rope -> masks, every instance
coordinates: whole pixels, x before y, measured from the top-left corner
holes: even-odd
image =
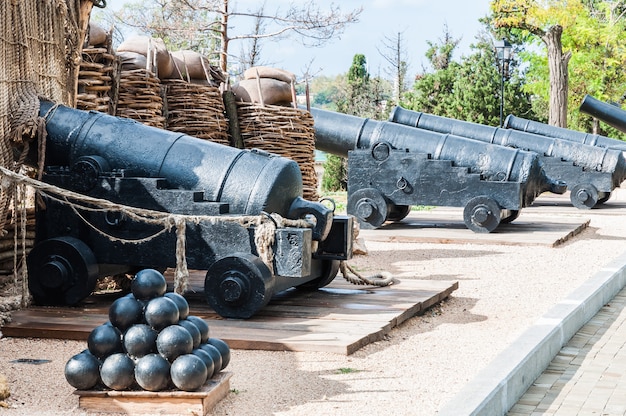
[[[384,272],[368,277],[363,276],[357,272],[354,268],[347,263],[347,261],[341,261],[340,266],[340,270],[345,280],[355,285],[368,285],[381,287],[388,286],[393,284],[393,277],[389,272]],[[354,275],[356,277],[351,277],[350,274]]]

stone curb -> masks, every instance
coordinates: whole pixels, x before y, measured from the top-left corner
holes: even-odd
[[[561,349],[580,328],[585,324],[626,285],[626,252],[601,269],[585,283],[576,289],[563,300],[555,305],[532,326],[525,331],[515,342],[502,352],[439,411],[438,416],[482,415],[486,416],[505,415],[546,368]]]

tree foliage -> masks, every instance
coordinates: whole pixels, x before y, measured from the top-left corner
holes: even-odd
[[[493,14],[492,21],[495,29],[506,29],[520,31],[518,35],[542,41],[546,48],[549,73],[549,113],[548,122],[553,125],[567,127],[568,94],[568,67],[571,56],[571,51],[564,52],[562,41],[562,34],[574,25],[579,14],[583,8],[581,0],[571,0],[567,1],[555,0],[492,0],[491,9]]]
[[[509,4],[509,13],[492,16],[494,27],[518,27],[507,32],[514,39],[527,43],[530,47],[520,55],[527,68],[525,90],[533,96],[533,104],[537,114],[543,114],[550,103],[551,92],[554,82],[551,76],[550,52],[545,42],[541,41],[541,29],[531,34],[532,25],[547,31],[553,24],[562,27],[561,43],[566,56],[570,56],[567,63],[567,101],[572,104],[567,107],[567,127],[587,131],[615,136],[622,136],[609,126],[599,124],[589,116],[579,112],[578,107],[585,94],[590,94],[604,101],[621,102],[626,88],[626,16],[626,1],[620,0],[544,1],[519,0],[493,3]]]

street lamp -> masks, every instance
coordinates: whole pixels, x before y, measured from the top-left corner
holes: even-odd
[[[496,50],[496,55],[497,57],[501,75],[500,94],[500,127],[503,127],[504,99],[504,87],[505,71],[505,67],[507,67],[511,57],[512,46],[506,39],[502,39],[502,40],[494,42],[494,46]]]

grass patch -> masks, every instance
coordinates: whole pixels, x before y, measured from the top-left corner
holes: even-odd
[[[337,371],[338,374],[348,374],[360,372],[361,370],[356,369],[352,368],[342,367],[341,369],[340,367]]]

